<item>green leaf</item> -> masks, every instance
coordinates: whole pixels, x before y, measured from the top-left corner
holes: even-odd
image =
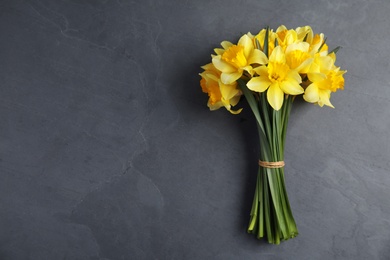
[[[266,30],[266,32],[264,40],[264,45],[262,46],[264,46],[263,50],[264,54],[268,57],[267,58],[269,57],[268,53],[269,55],[268,51],[268,47],[269,43],[268,45],[269,32],[269,28],[267,25]]]
[[[335,48],[329,52],[329,54],[332,53],[332,52],[336,54],[336,53],[343,47],[339,46]]]
[[[306,42],[307,42],[308,33],[307,33],[304,38],[303,41]]]
[[[238,84],[244,95],[253,113],[262,132],[265,133],[264,131],[264,127],[261,120],[258,107],[257,108],[257,103],[254,97],[252,92],[247,88],[246,83],[244,80],[240,79],[236,81],[238,82]]]

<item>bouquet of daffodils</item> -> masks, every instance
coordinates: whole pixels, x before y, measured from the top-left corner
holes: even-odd
[[[256,186],[248,228],[248,232],[256,235],[258,239],[266,237],[269,243],[278,244],[282,241],[297,236],[298,232],[290,206],[284,180],[284,147],[289,116],[295,96],[302,94],[305,101],[319,105],[333,107],[330,101],[331,93],[344,88],[344,71],[335,65],[337,48],[329,52],[324,34],[314,34],[310,26],[299,27],[295,29],[288,29],[282,25],[275,32],[268,28],[261,30],[256,36],[249,33],[242,36],[236,45],[226,40],[221,43],[222,48],[214,48],[215,54],[211,54],[212,62],[202,67],[201,79],[200,84],[203,91],[209,95],[208,106],[211,111],[224,107],[233,114],[239,114],[243,108],[234,109],[243,94],[247,101],[256,119],[260,143],[259,167]]]

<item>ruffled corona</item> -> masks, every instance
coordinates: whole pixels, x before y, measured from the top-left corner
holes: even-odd
[[[201,78],[200,84],[203,92],[208,94],[209,98],[207,106],[211,109],[209,110],[216,110],[222,107],[224,107],[229,111],[234,114],[240,113],[241,109],[236,111],[231,109],[231,107],[236,105],[239,101],[241,95],[241,91],[237,87],[236,81],[231,84],[223,84],[220,79],[221,72],[219,71],[210,63],[202,67],[205,71],[200,74]]]

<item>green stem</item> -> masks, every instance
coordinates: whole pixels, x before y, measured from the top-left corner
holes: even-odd
[[[289,202],[285,185],[284,168],[267,168],[259,167],[254,197],[250,216],[251,216],[247,232],[255,234],[257,238],[267,237],[268,243],[278,244],[283,240],[295,237],[298,233]],[[259,94],[258,99],[254,96],[253,92],[248,89],[244,80],[240,79],[238,82],[241,89],[246,98],[251,109],[256,119],[259,136],[260,146],[260,159],[263,161],[284,161],[284,147],[287,129],[288,120],[292,105],[293,97],[287,96],[280,111],[275,111],[268,103],[266,97],[266,92]]]

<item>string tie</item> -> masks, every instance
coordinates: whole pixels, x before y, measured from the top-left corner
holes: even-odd
[[[263,161],[259,160],[259,166],[263,167],[264,168],[281,168],[285,166],[285,165],[284,161],[270,162]]]

